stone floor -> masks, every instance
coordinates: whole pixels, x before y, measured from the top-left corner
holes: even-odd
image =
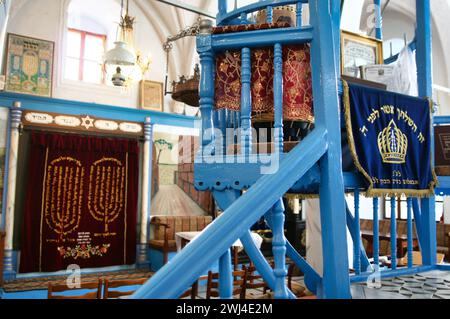
[[[432,271],[415,275],[387,279],[381,280],[381,288],[371,288],[366,283],[362,284],[355,284],[351,286],[353,299],[450,299],[450,273],[441,271]]]

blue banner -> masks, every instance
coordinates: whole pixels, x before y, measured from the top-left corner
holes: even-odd
[[[437,179],[431,164],[432,143],[431,138],[431,102],[427,100],[352,84],[344,83],[344,101],[346,124],[350,149],[356,166],[367,182],[367,196],[398,196],[402,195],[419,197],[430,196],[434,195],[434,189]]]

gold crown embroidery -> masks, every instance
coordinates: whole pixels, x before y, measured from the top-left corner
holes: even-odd
[[[378,138],[378,147],[384,163],[391,164],[404,164],[406,160],[408,145],[408,139],[397,126],[393,119],[389,124],[383,131],[379,133]]]

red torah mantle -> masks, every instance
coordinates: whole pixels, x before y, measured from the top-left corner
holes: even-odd
[[[24,218],[20,272],[46,272],[66,269],[68,265],[76,264],[83,268],[131,264],[135,263],[136,247],[136,228],[139,148],[136,140],[128,140],[41,133],[33,132],[31,138],[31,143],[28,170],[28,178]]]
[[[289,121],[299,121],[314,123],[310,47],[306,44],[284,46],[282,55],[283,61],[283,119]],[[253,121],[274,121],[274,113],[273,85],[274,77],[274,48],[256,48],[251,51],[251,90]],[[233,111],[240,111],[241,103],[241,51],[225,51],[217,54],[216,59],[215,94],[215,109],[227,109]],[[240,25],[214,28],[214,34],[234,32],[239,32],[288,27],[288,24],[262,24],[258,25]]]

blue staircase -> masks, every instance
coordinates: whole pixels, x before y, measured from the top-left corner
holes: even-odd
[[[202,147],[195,161],[195,183],[197,190],[211,190],[216,201],[224,213],[205,229],[197,239],[189,244],[134,294],[132,298],[177,298],[193,284],[215,261],[219,260],[221,298],[228,299],[232,297],[232,285],[230,247],[237,239],[241,240],[247,253],[264,279],[273,290],[276,298],[296,298],[287,288],[285,258],[287,254],[304,273],[306,286],[320,298],[351,298],[349,269],[346,232],[348,225],[355,243],[355,254],[358,279],[367,278],[370,274],[361,273],[360,269],[369,265],[359,234],[359,215],[352,216],[347,207],[343,191],[350,189],[355,190],[355,208],[358,213],[360,177],[342,172],[340,108],[339,104],[340,54],[340,24],[341,0],[263,0],[227,13],[227,0],[219,0],[218,25],[246,24],[248,15],[263,9],[267,10],[267,22],[271,22],[274,6],[295,5],[297,9],[297,27],[219,34],[213,34],[203,29],[197,39],[197,49],[200,56],[201,70],[200,105],[202,116]],[[288,154],[283,154],[282,49],[283,45],[310,43],[314,102],[315,129]],[[260,155],[253,153],[252,148],[250,79],[251,75],[250,53],[252,48],[274,46],[274,59],[275,155],[266,159],[279,168],[270,172]],[[320,197],[324,272],[321,277],[298,253],[284,237],[284,210],[282,198],[285,193],[297,188],[303,188],[316,187]],[[214,94],[215,54],[228,49],[241,50],[242,63],[241,70],[242,79],[241,112],[237,113],[240,133],[240,154],[227,156],[224,144],[219,137],[225,130],[230,115],[214,109]],[[252,240],[250,229],[263,215],[273,231],[273,253],[275,266],[273,270]],[[433,259],[432,224],[434,199],[422,200],[421,208],[422,212],[420,234],[425,263],[433,265]],[[418,9],[425,13],[417,18],[424,23],[419,24],[417,39],[426,47],[425,38],[429,30],[429,0],[418,1]],[[302,25],[302,9],[304,5],[309,5],[310,25]],[[430,70],[426,67],[419,75],[426,76]],[[427,52],[418,51],[419,57]]]

